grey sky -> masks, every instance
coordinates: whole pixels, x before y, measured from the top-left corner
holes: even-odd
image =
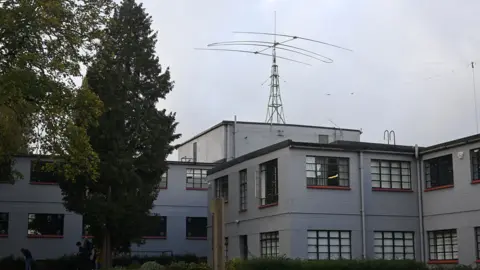
[[[260,84],[269,76],[271,61],[268,57],[224,52],[196,51],[193,47],[203,47],[212,42],[253,38],[245,35],[232,34],[232,31],[254,31],[271,32],[273,28],[273,13],[277,11],[277,32],[316,39],[354,49],[353,53],[297,40],[291,43],[333,58],[334,64],[325,64],[296,56],[295,59],[309,61],[311,67],[279,60],[280,76],[287,82],[281,85],[285,114],[288,123],[331,126],[329,118],[342,127],[363,129],[362,141],[382,142],[384,129],[395,129],[398,144],[410,144],[429,145],[475,133],[475,119],[470,61],[480,60],[480,52],[474,49],[480,46],[479,16],[480,2],[472,1],[394,1],[252,0],[233,1],[221,0],[143,0],[144,7],[152,15],[159,39],[157,52],[164,67],[170,66],[175,85],[174,91],[159,105],[177,113],[178,131],[183,134],[180,142],[225,119],[233,119],[234,114],[242,121],[264,121],[269,88]],[[281,51],[282,56],[292,56]]]

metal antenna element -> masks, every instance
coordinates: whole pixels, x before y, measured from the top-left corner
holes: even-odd
[[[283,34],[277,34],[276,15],[274,11],[274,29],[273,33],[254,32],[233,32],[239,34],[259,35],[268,36],[273,36],[273,42],[261,40],[239,40],[210,43],[207,47],[234,46],[238,48],[195,48],[198,50],[220,51],[246,53],[272,57],[271,73],[269,78],[270,84],[270,91],[265,122],[271,124],[275,123],[282,124],[286,123],[280,89],[280,83],[279,68],[277,63],[277,59],[281,59],[305,65],[312,66],[308,63],[287,57],[277,55],[277,50],[288,52],[304,57],[325,63],[333,63],[333,59],[309,50],[304,49],[299,47],[285,44],[294,40],[301,40],[329,46],[348,51],[352,50],[329,43],[308,38]],[[236,49],[243,46],[247,46],[253,50]],[[285,40],[277,41],[277,37],[285,38]]]
[[[475,108],[475,112],[476,130],[477,135],[479,132],[478,112],[477,105],[476,91],[475,76],[475,62],[471,62],[472,74],[473,86],[474,100]]]

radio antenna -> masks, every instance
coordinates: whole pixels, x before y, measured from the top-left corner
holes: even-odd
[[[296,40],[307,41],[332,47],[348,51],[353,51],[340,46],[325,42],[308,38],[297,36],[277,33],[276,16],[276,12],[274,12],[274,29],[273,33],[255,32],[247,32],[235,31],[234,34],[243,34],[257,36],[273,36],[273,42],[253,39],[247,40],[240,40],[217,42],[206,45],[208,48],[195,48],[199,50],[219,51],[228,52],[245,53],[272,57],[271,73],[269,78],[270,82],[270,91],[265,122],[271,124],[284,124],[286,123],[280,89],[280,80],[277,59],[280,59],[300,64],[311,66],[310,63],[278,55],[277,50],[289,52],[307,59],[319,61],[325,63],[333,63],[333,59],[309,50],[304,49],[300,47],[284,44]],[[255,49],[251,50],[243,50],[241,46],[247,46]],[[277,41],[277,38],[285,38],[281,41]],[[226,48],[217,48],[220,47],[230,47],[230,49]]]

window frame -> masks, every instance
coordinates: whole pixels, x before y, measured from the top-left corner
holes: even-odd
[[[269,231],[271,232],[266,232],[260,233],[260,257],[265,258],[274,257],[278,257],[279,255],[279,231]]]
[[[207,169],[193,168],[186,168],[186,189],[189,190],[208,190],[207,172],[208,170]],[[195,181],[198,180],[200,181]]]
[[[30,176],[29,183],[33,185],[58,185],[58,182],[64,178],[60,175],[56,175],[55,171],[47,171],[42,167],[46,165],[46,164],[50,164],[54,163],[54,161],[38,160],[31,160],[30,165]],[[48,180],[43,180],[43,178],[48,178]],[[41,166],[40,168],[38,167]]]
[[[479,260],[480,260],[480,227],[476,227],[474,228],[475,234],[475,239],[476,241],[475,240],[476,246],[476,259]]]
[[[228,193],[229,189],[228,184],[228,175],[226,175],[215,179],[214,181],[215,185],[215,196],[217,199],[222,198],[223,198],[225,203],[229,202],[228,201]]]
[[[1,230],[0,231],[0,237],[8,237],[9,233],[9,218],[10,216],[8,212],[0,212],[0,229],[3,228],[5,232],[3,234]]]
[[[278,159],[272,159],[259,165],[259,181],[260,188],[259,186],[260,200],[259,199],[260,207],[261,208],[278,205],[279,198],[278,193]]]
[[[350,157],[320,156],[307,155],[305,159],[305,170],[306,184],[307,188],[341,189],[350,189]],[[329,171],[332,170],[336,172],[337,177],[331,178]],[[329,180],[337,178],[335,182]],[[337,168],[333,170],[334,166]],[[308,176],[312,174],[315,176]],[[322,175],[326,175],[325,177]]]
[[[15,161],[12,159],[8,159],[4,161],[6,162],[0,162],[0,184],[10,184],[14,183],[15,178],[13,177],[14,165]]]
[[[446,229],[443,230],[428,231],[428,247],[429,247],[428,251],[429,261],[458,261],[458,234],[456,229]],[[447,245],[445,241],[446,239],[450,239],[450,243],[452,243],[448,245],[451,247],[451,252],[448,252],[449,256],[451,253],[451,258],[446,258],[447,253],[446,248]],[[443,242],[443,246],[437,243],[438,240],[437,235],[442,237]],[[443,259],[439,259],[438,253],[443,253]],[[443,252],[438,252],[438,247],[442,247]],[[448,234],[449,238],[444,237]],[[431,256],[435,254],[437,256]],[[456,252],[456,257],[455,255]]]
[[[425,189],[426,191],[431,190],[440,189],[454,186],[454,182],[453,159],[453,154],[445,155],[429,159],[424,161],[424,167]],[[440,183],[440,176],[448,177],[448,183]],[[448,162],[447,167],[443,169],[442,162]],[[432,172],[438,177],[434,180],[436,181],[432,181]],[[436,183],[433,186],[432,183]]]
[[[373,190],[380,190],[384,189],[395,190],[412,191],[412,167],[410,161],[396,160],[372,159],[370,162],[371,177],[372,187]],[[400,181],[394,181],[392,176],[398,176]],[[399,174],[395,174],[391,171],[394,170],[398,168]],[[382,180],[384,175],[388,175],[388,180]],[[394,183],[399,183],[401,187],[394,187]],[[399,167],[393,167],[392,164],[394,163],[398,163]],[[384,182],[388,184],[388,188],[383,186]],[[404,177],[408,177],[407,181],[402,180]],[[408,170],[408,174],[404,174],[404,170]],[[378,187],[373,184],[377,182],[379,185]],[[374,175],[379,177],[378,179],[374,179]],[[388,163],[388,166],[381,166],[387,163]],[[374,169],[378,169],[378,172],[374,172]],[[384,169],[388,170],[388,172],[383,172]],[[404,165],[408,165],[405,168]],[[379,166],[373,166],[378,165]]]
[[[207,238],[207,225],[208,225],[207,221],[207,217],[186,217],[186,239],[193,240],[206,240]],[[205,223],[204,233],[201,235],[191,235],[191,228],[188,227],[194,225],[191,225],[193,220],[200,220],[201,218],[204,223]]]
[[[412,231],[374,231],[374,255],[376,259],[389,260],[415,260],[415,233]],[[402,247],[403,251],[401,255],[404,258],[400,258],[400,257],[395,250],[396,247]],[[386,240],[391,240],[391,245],[385,245]],[[402,245],[397,245],[395,240],[400,240],[402,243]],[[386,248],[391,248],[393,252],[386,252]],[[382,249],[380,255],[376,250],[376,248]],[[413,252],[407,252],[407,248],[411,248]],[[393,256],[390,258],[386,257],[387,254],[391,254]],[[377,240],[381,241],[380,245],[376,244]],[[406,242],[411,239],[411,245]],[[412,258],[407,258],[407,255],[412,255]],[[401,238],[396,236],[401,233]],[[411,235],[411,238],[407,238],[407,235]],[[380,238],[376,234],[381,234]],[[390,239],[387,234],[391,235]]]
[[[471,182],[474,183],[480,183],[480,148],[474,148],[469,151],[470,157],[471,177]]]
[[[248,181],[247,174],[247,169],[246,169],[239,171],[239,211],[247,211],[247,192],[248,184],[247,179]]]
[[[28,213],[27,238],[62,238],[64,237],[65,229],[65,214],[40,213]],[[48,220],[48,216],[52,217],[55,216],[58,218],[60,217],[62,218],[56,221],[61,224],[61,228],[59,229],[60,233],[52,234],[34,234],[29,231],[33,231],[30,226],[33,219],[34,220],[35,218],[32,219],[32,214],[34,217],[39,216],[46,216]]]
[[[163,216],[159,214],[155,213],[149,216],[149,219],[159,219],[158,220],[158,224],[155,226],[159,228],[159,233],[156,235],[152,234],[153,235],[145,235],[141,237],[144,239],[166,239],[167,237],[167,227],[168,221],[167,216]],[[157,220],[154,221],[152,220],[152,224],[157,222]],[[147,234],[150,234],[148,231]]]
[[[307,256],[309,260],[338,260],[342,259],[351,260],[352,258],[352,241],[351,237],[352,235],[351,231],[345,230],[307,230]],[[342,247],[348,247],[348,251],[343,254]],[[321,252],[319,251],[321,247],[324,248],[326,247],[327,252]],[[317,259],[311,259],[309,254],[315,254]],[[332,257],[332,253],[338,253],[339,257],[335,258]],[[327,240],[326,246],[325,244],[320,244],[320,240]],[[316,251],[312,252],[308,250],[311,247],[315,247]],[[333,247],[338,247],[338,252],[331,251]],[[338,245],[331,244],[332,240],[338,241]],[[325,258],[320,258],[320,254],[325,254],[328,256]],[[342,244],[342,240],[348,240],[348,244]],[[309,233],[315,233],[315,237],[311,237]],[[310,244],[310,240],[315,240],[315,244]],[[344,233],[348,234],[347,238],[342,237]],[[334,233],[338,234],[338,236],[330,236]],[[320,236],[320,233],[327,235],[325,236]],[[349,256],[342,257],[347,254]]]

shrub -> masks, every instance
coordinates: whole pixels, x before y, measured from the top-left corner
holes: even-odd
[[[164,270],[165,268],[165,267],[161,265],[154,261],[148,261],[150,262],[146,262],[141,266],[140,270]]]

